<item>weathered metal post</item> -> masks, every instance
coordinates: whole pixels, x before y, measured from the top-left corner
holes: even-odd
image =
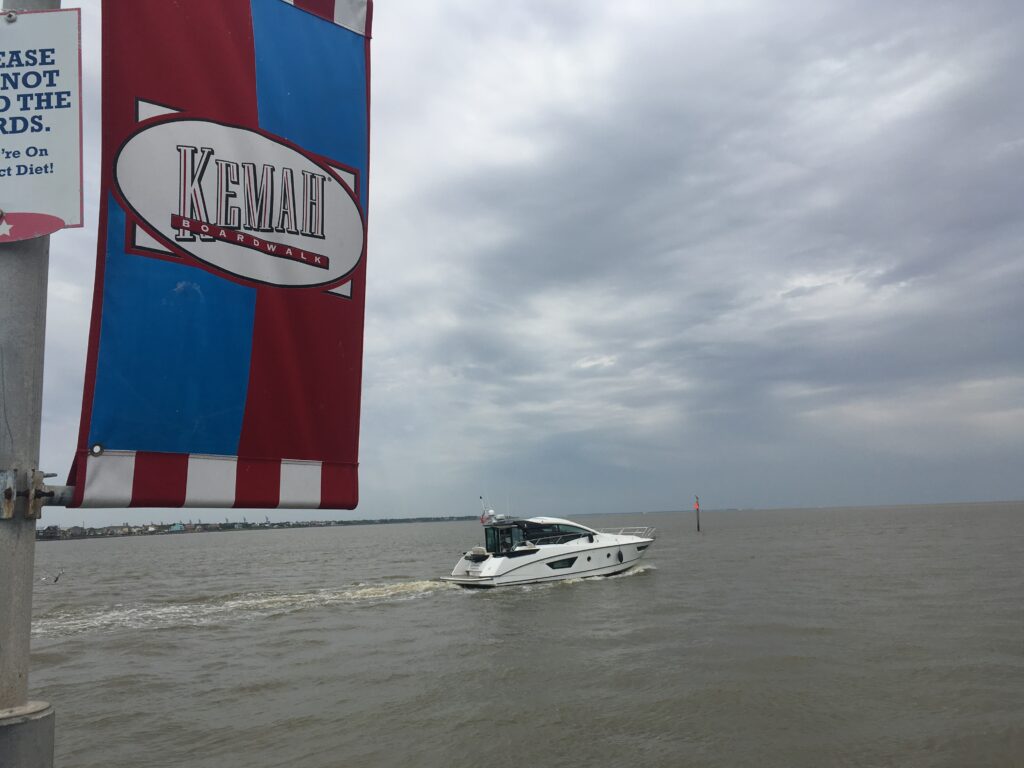
[[[54,712],[48,703],[28,701],[33,577],[35,545],[34,490],[42,475],[38,472],[41,419],[49,238],[40,238],[0,245],[0,503],[0,657],[0,766],[15,768],[52,768],[54,745]],[[38,10],[60,8],[60,0],[4,0],[3,9]],[[0,208],[12,208],[18,201],[0,200]]]

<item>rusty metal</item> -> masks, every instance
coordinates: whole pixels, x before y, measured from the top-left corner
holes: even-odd
[[[8,520],[14,518],[14,511],[17,492],[17,470],[0,470],[0,519]]]

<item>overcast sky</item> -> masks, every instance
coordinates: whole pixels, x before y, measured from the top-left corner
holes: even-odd
[[[1024,498],[1024,10],[1018,2],[606,2],[602,0],[377,0],[374,17],[369,238],[359,509],[351,513],[275,512],[270,519],[474,514],[481,494],[516,513],[625,512],[687,508],[698,493],[707,508],[851,505]],[[83,2],[87,227],[52,236],[42,467],[66,475],[77,437],[95,257],[99,122],[99,3]],[[243,511],[46,510],[43,524],[239,518]]]

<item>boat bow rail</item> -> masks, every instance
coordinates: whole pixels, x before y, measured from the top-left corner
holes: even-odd
[[[656,528],[652,527],[634,526],[635,527],[607,528],[598,529],[598,533],[622,536],[633,536],[652,539],[656,539]]]

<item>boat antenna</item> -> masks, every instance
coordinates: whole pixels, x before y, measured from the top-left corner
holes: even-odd
[[[487,524],[488,520],[493,520],[495,516],[494,510],[488,507],[483,496],[481,494],[480,499],[482,509],[482,513],[480,517],[480,524]]]

